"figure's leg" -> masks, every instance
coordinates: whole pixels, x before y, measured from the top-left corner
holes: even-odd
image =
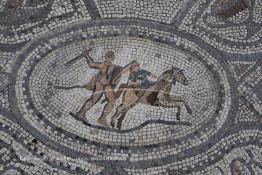
[[[103,88],[101,84],[99,83],[98,82],[95,86],[92,96],[86,101],[80,110],[76,115],[81,119],[84,119],[85,117],[86,112],[94,106],[101,97],[103,93]]]
[[[121,129],[122,125],[122,121],[123,121],[128,111],[136,105],[139,101],[139,99],[138,99],[132,103],[130,103],[127,105],[125,104],[121,110],[121,115],[118,119],[117,126],[118,129]]]
[[[121,84],[118,89],[115,93],[115,99],[118,99],[126,88],[128,88],[128,85],[126,84]]]
[[[108,102],[105,106],[102,113],[101,117],[98,119],[98,123],[106,127],[110,127],[109,126],[107,123],[107,122],[106,118],[109,113],[110,115],[110,113],[113,109],[115,105],[116,101],[114,96],[114,92],[113,88],[109,85],[108,85],[104,88],[104,92]]]

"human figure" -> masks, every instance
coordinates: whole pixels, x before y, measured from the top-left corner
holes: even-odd
[[[114,92],[114,88],[116,81],[117,83],[120,77],[121,79],[121,74],[125,73],[126,72],[134,65],[139,64],[135,61],[133,61],[122,69],[120,73],[120,76],[116,77],[113,77],[114,68],[118,66],[112,63],[114,61],[115,55],[113,51],[110,51],[106,52],[105,57],[105,61],[103,62],[94,62],[94,60],[90,57],[89,53],[91,52],[92,48],[90,48],[83,53],[89,67],[100,70],[96,77],[93,93],[90,98],[86,101],[78,113],[76,114],[78,118],[82,119],[86,118],[85,117],[86,112],[92,108],[99,100],[102,96],[104,94],[106,98],[107,102],[100,117],[97,122],[102,125],[106,127],[110,127],[109,126],[106,119],[107,115],[112,111],[115,105],[116,101]]]

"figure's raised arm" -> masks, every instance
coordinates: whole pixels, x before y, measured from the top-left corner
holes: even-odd
[[[86,59],[88,65],[92,68],[98,69],[102,69],[103,67],[103,63],[98,62],[94,62],[93,58],[88,54],[92,51],[92,48],[91,48],[87,50],[83,53],[83,55]]]

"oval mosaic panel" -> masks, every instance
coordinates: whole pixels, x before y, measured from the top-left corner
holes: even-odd
[[[157,30],[136,26],[116,26],[104,25],[98,28],[83,23],[62,30],[35,41],[20,54],[12,74],[17,75],[12,78],[15,83],[12,87],[10,101],[14,101],[13,111],[21,114],[20,122],[28,124],[40,135],[44,135],[51,142],[64,148],[87,156],[88,161],[112,158],[117,150],[124,149],[115,157],[116,161],[125,161],[127,154],[144,155],[139,159],[147,161],[160,154],[168,156],[168,152],[178,153],[192,149],[207,141],[209,137],[216,135],[228,119],[231,101],[231,91],[226,72],[220,62],[199,45],[179,36],[173,36],[172,40],[168,40],[170,33],[159,34],[161,38],[153,38],[149,35],[142,35],[138,30],[154,33],[157,37]],[[159,147],[155,154],[148,150]]]

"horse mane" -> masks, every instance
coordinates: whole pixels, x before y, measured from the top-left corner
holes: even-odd
[[[163,75],[168,74],[173,75],[174,71],[173,69],[170,69],[165,71],[158,77],[160,78],[162,79],[158,79],[158,81],[163,79],[162,78]]]

